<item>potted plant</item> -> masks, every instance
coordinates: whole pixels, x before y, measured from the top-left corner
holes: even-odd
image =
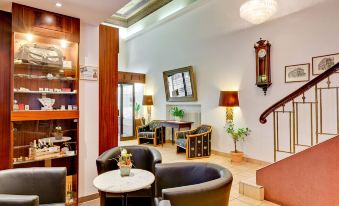
[[[141,109],[141,104],[139,103],[135,103],[135,109],[134,107],[135,113],[135,118],[139,118]]]
[[[232,137],[234,144],[234,151],[231,151],[231,158],[232,162],[241,162],[243,159],[244,153],[240,151],[237,150],[237,142],[241,140],[244,140],[246,136],[248,136],[250,133],[251,132],[249,128],[241,128],[235,129],[234,124],[232,123],[230,123],[227,128],[226,131]]]
[[[174,117],[176,121],[181,121],[181,120],[184,116],[184,110],[179,108],[178,106],[175,106],[170,109],[170,114]]]

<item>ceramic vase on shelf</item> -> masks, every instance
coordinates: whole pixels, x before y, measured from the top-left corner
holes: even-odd
[[[62,140],[63,136],[62,128],[60,127],[56,127],[55,133],[54,134],[55,140]]]

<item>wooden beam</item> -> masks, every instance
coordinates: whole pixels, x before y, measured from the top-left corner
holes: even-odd
[[[119,41],[119,33],[117,28],[101,25],[99,27],[99,66],[100,70],[99,81],[99,154],[101,154],[107,150],[118,145],[118,116],[117,97],[118,75],[118,63]]]
[[[11,63],[12,65],[11,59],[13,59],[11,56],[12,40],[12,17],[11,13],[0,11],[0,74],[0,129],[0,170],[10,168],[12,159],[11,156],[11,136],[10,127],[11,94],[10,87],[11,89]]]

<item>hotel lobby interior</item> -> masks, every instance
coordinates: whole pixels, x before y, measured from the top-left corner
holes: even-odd
[[[333,0],[72,0],[0,0],[0,206],[236,206],[339,206],[339,49],[338,38],[339,0]]]

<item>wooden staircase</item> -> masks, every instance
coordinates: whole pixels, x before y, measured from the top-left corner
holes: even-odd
[[[265,199],[278,204],[286,206],[332,206],[339,205],[339,77],[338,73],[339,69],[339,63],[338,63],[297,90],[276,103],[265,111],[260,118],[260,123],[266,124],[268,116],[272,116],[273,120],[274,152],[274,163],[257,171],[257,184],[263,186],[265,191]]]

